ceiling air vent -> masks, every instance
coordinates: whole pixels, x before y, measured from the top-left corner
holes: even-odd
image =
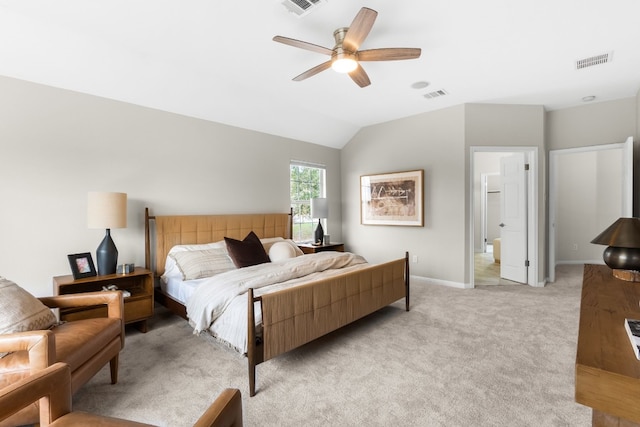
[[[607,63],[612,60],[612,51],[604,54],[594,56],[582,59],[576,61],[576,69],[581,69],[593,66]]]
[[[443,96],[448,94],[445,90],[441,89],[435,91],[424,94],[423,96],[428,99],[431,99]]]
[[[283,0],[282,4],[291,12],[292,12],[300,17],[304,16],[308,14],[322,4],[327,2],[324,0]]]

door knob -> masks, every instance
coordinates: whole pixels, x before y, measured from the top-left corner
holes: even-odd
[[[504,223],[500,223],[499,225],[500,227],[504,227],[506,225]]]

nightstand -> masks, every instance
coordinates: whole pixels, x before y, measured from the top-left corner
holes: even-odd
[[[314,245],[310,243],[297,243],[298,247],[301,249],[303,253],[308,254],[320,252],[325,251],[335,251],[344,252],[344,243],[334,243],[318,245]]]
[[[154,299],[153,294],[153,273],[149,270],[137,267],[133,273],[96,276],[74,280],[73,275],[57,276],[53,278],[54,294],[59,295],[87,292],[102,291],[103,286],[115,285],[119,290],[128,291],[131,295],[124,298],[124,312],[125,324],[135,323],[137,328],[143,332],[147,332],[147,320],[153,316]],[[106,316],[106,306],[60,309],[60,320],[69,321],[93,317]]]

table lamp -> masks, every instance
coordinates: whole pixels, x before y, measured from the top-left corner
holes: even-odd
[[[619,279],[636,282],[640,282],[640,218],[620,218],[611,225],[590,242],[596,244],[608,245],[603,254],[604,263],[613,270],[613,275]]]
[[[96,250],[97,271],[98,275],[116,274],[118,251],[110,235],[110,228],[125,228],[127,225],[127,193],[105,192],[89,192],[88,197],[88,228],[102,228],[106,229],[106,235]]]
[[[310,202],[311,208],[311,218],[318,218],[318,224],[315,231],[315,236],[314,236],[316,244],[322,244],[324,237],[324,231],[321,224],[321,218],[328,218],[328,202],[326,198],[312,198]]]

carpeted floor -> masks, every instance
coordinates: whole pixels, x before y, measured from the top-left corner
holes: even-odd
[[[247,360],[204,336],[194,336],[186,322],[159,308],[146,335],[129,329],[125,348],[120,356],[120,383],[110,386],[107,366],[74,396],[74,408],[165,426],[190,426],[224,387],[236,387],[242,391],[245,426],[590,426],[591,410],[574,402],[574,368],[582,275],[582,266],[560,266],[557,270],[557,281],[540,289],[524,285],[482,286],[467,290],[439,286],[412,281],[411,312],[405,312],[401,301],[335,333],[258,366],[257,371],[257,396],[248,397]]]

